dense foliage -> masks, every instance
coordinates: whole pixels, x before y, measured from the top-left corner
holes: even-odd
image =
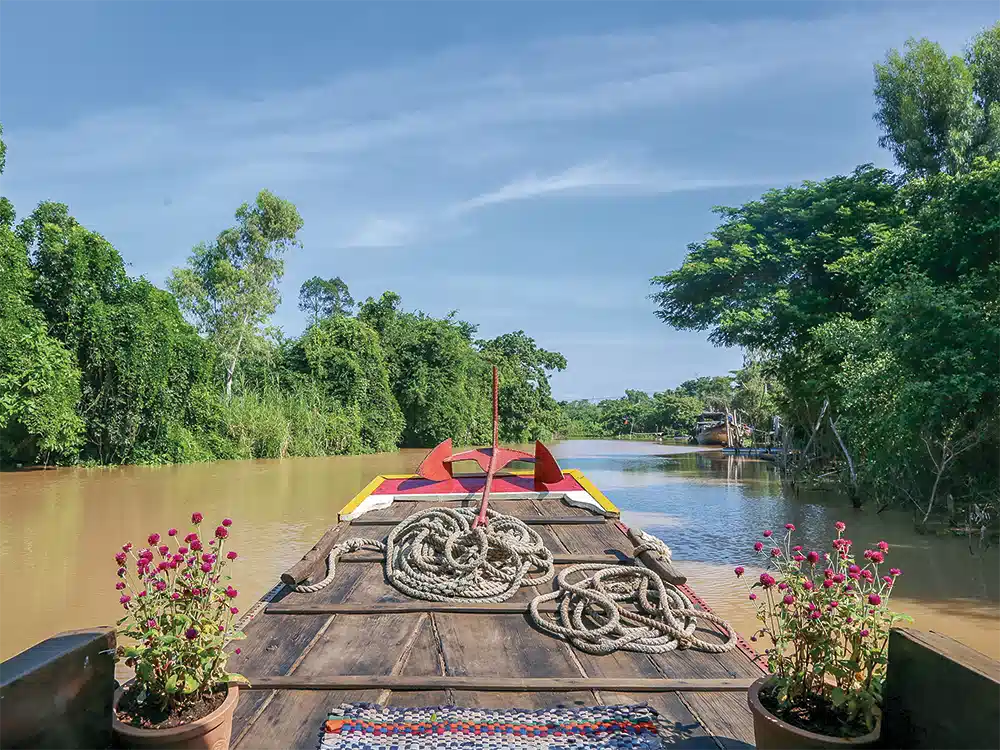
[[[390,451],[401,446],[429,447],[448,437],[460,444],[488,442],[491,438],[490,365],[496,363],[502,374],[503,440],[525,441],[557,432],[559,408],[551,396],[548,375],[567,366],[563,356],[540,348],[522,330],[487,341],[475,340],[476,327],[451,315],[441,319],[402,310],[400,297],[391,291],[363,303],[354,316],[355,303],[342,279],[312,278],[302,285],[299,302],[310,318],[308,328],[297,338],[286,338],[269,323],[278,303],[285,254],[297,246],[302,219],[292,204],[266,191],[236,211],[236,225],[194,249],[187,265],[171,274],[168,293],[126,273],[122,256],[101,236],[78,224],[64,204],[44,202],[17,226],[10,201],[0,202],[0,345],[6,354],[0,362],[0,462],[166,463],[205,460]]]
[[[883,129],[882,144],[891,150],[903,172],[899,175],[864,164],[849,174],[772,191],[738,208],[718,208],[722,221],[706,241],[692,244],[681,268],[653,279],[659,318],[676,327],[708,331],[717,344],[743,346],[755,356],[758,379],[777,381],[768,394],[791,428],[792,444],[813,449],[802,460],[838,461],[855,497],[911,504],[924,522],[938,506],[993,504],[1000,493],[997,426],[1000,386],[1000,319],[996,292],[1000,274],[1000,90],[1000,27],[999,23],[974,39],[964,58],[950,57],[930,41],[909,42],[904,55],[893,51],[876,69],[876,119]]]

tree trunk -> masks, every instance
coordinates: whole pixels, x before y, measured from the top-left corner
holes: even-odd
[[[846,458],[848,464],[850,481],[850,496],[853,506],[857,508],[861,506],[860,498],[858,492],[856,472],[852,458],[847,449],[845,444],[836,428],[835,423],[832,419],[832,417],[828,417],[829,424]]]
[[[802,461],[806,460],[809,448],[810,448],[818,432],[825,414],[829,405],[829,401],[827,397],[824,401],[819,415],[814,426],[812,433],[805,447],[802,452],[801,457]]]
[[[231,396],[231,389],[235,371],[244,335],[241,331],[236,347],[231,364],[227,370],[225,385],[226,395],[227,400],[229,400]],[[246,316],[244,322],[244,327],[246,323]]]

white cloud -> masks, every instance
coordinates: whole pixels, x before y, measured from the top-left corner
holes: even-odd
[[[401,246],[409,243],[419,236],[419,227],[413,222],[398,218],[386,217],[374,217],[365,220],[342,244],[346,248],[383,248]]]

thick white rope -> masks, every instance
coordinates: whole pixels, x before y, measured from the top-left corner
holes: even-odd
[[[310,593],[324,589],[335,577],[337,561],[343,553],[366,549],[385,553],[386,578],[400,591],[413,598],[442,602],[502,602],[510,598],[523,586],[533,586],[546,583],[554,577],[553,558],[537,533],[518,519],[487,510],[488,525],[472,529],[476,508],[430,508],[410,516],[391,530],[385,543],[365,538],[352,538],[333,546],[327,556],[327,575],[319,582],[291,586],[295,592]]]
[[[645,567],[625,565],[610,567],[600,563],[583,563],[562,570],[557,578],[557,591],[535,597],[529,604],[529,616],[539,628],[563,638],[585,653],[601,655],[623,650],[649,654],[663,653],[678,649],[692,649],[713,653],[722,653],[732,650],[737,644],[736,632],[726,621],[712,613],[697,609],[680,589],[664,581],[654,572]],[[698,618],[722,626],[728,634],[727,642],[709,642],[695,635]],[[550,619],[540,612],[539,605],[552,600],[558,600],[557,616]],[[584,571],[594,571],[593,575],[572,582],[569,577]],[[626,608],[624,604],[632,605],[635,609]]]

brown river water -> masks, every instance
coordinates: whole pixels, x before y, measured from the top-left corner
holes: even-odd
[[[402,451],[396,454],[146,467],[38,470],[0,473],[0,659],[5,659],[60,631],[113,623],[122,613],[117,600],[114,554],[126,540],[141,544],[152,531],[163,534],[172,526],[186,530],[191,512],[201,511],[212,528],[225,516],[234,519],[229,548],[238,551],[241,559],[231,569],[244,609],[271,588],[281,572],[300,558],[335,520],[338,510],[377,474],[412,472],[427,451]],[[798,541],[810,549],[827,549],[835,521],[844,520],[856,547],[866,548],[883,539],[890,543],[889,563],[904,570],[893,597],[894,609],[914,617],[914,627],[942,632],[994,658],[1000,658],[1000,555],[996,546],[984,550],[963,538],[917,535],[907,512],[853,510],[845,499],[827,491],[796,495],[783,488],[771,464],[726,456],[719,452],[650,443],[582,440],[556,443],[552,449],[564,468],[580,468],[623,511],[623,520],[663,537],[699,595],[747,636],[756,626],[744,587],[733,576],[733,566],[753,561],[751,547],[763,528],[781,529],[786,521],[796,524]]]

